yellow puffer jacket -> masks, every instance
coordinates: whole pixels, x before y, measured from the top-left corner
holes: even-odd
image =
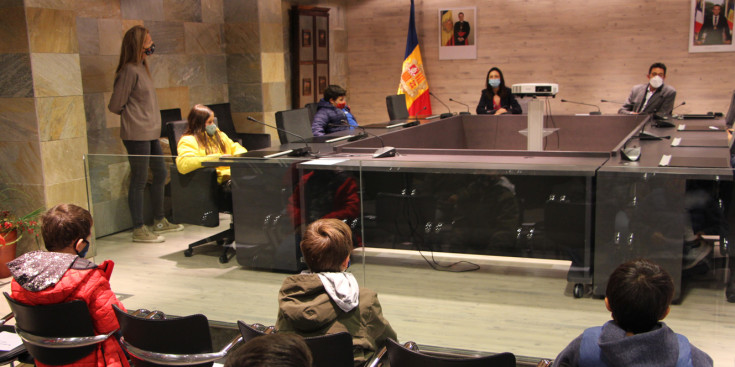
[[[177,148],[178,155],[176,159],[177,170],[182,174],[186,174],[202,167],[202,162],[209,161],[217,161],[221,155],[233,155],[247,152],[247,150],[238,143],[234,142],[225,134],[219,130],[217,131],[226,148],[225,152],[219,152],[207,155],[204,148],[199,145],[194,135],[186,135],[182,136],[178,143]],[[216,168],[218,181],[219,184],[230,178],[230,167],[226,166],[221,166]],[[213,137],[206,136],[212,141],[214,141]],[[212,146],[217,146],[213,142]]]

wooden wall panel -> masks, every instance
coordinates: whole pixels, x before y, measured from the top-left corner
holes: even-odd
[[[666,83],[678,89],[677,102],[687,101],[676,113],[703,113],[709,111],[726,111],[735,84],[732,69],[735,64],[735,53],[707,53],[689,54],[688,47],[690,9],[688,0],[617,0],[595,1],[569,0],[415,0],[417,32],[431,91],[445,101],[453,111],[460,111],[466,108],[447,100],[452,98],[470,105],[473,113],[484,85],[484,79],[489,68],[496,65],[502,69],[509,84],[528,82],[554,82],[559,84],[560,93],[551,102],[553,114],[589,113],[590,107],[560,103],[561,98],[600,105],[604,114],[615,113],[620,106],[612,104],[600,104],[600,99],[625,100],[633,85],[646,82],[647,67],[659,60],[668,66]],[[349,104],[362,123],[386,120],[385,96],[396,92],[405,49],[410,0],[351,0],[346,3],[348,48]],[[438,61],[438,35],[437,18],[438,8],[477,6],[477,24],[471,25],[478,39],[478,59]],[[447,112],[445,108],[432,97],[432,107],[435,113]]]

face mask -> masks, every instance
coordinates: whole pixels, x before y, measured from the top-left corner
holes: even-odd
[[[501,80],[499,79],[489,79],[488,81],[488,85],[493,88],[496,88],[500,86]]]
[[[334,106],[336,106],[336,108],[340,109],[344,109],[346,106],[346,102],[340,102],[342,103],[338,103]]]
[[[649,80],[649,84],[654,88],[658,88],[662,86],[663,84],[663,78],[659,76],[655,76]]]
[[[82,240],[86,243],[86,245],[82,251],[78,251],[77,253],[80,258],[84,258],[88,252],[90,245],[90,243],[85,239]]]
[[[214,136],[217,130],[217,126],[214,124],[210,125],[206,125],[205,127],[206,133],[210,136]]]
[[[155,44],[150,44],[152,45],[148,48],[144,49],[144,53],[149,56],[153,54],[155,50]]]

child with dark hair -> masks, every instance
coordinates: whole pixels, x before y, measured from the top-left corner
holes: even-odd
[[[320,219],[310,224],[304,234],[300,246],[309,271],[286,278],[279,293],[279,308],[276,325],[278,332],[291,332],[306,337],[337,333],[345,331],[351,333],[353,340],[353,350],[356,366],[364,364],[385,342],[387,338],[397,339],[396,333],[382,314],[382,309],[375,292],[364,288],[360,288],[354,276],[346,271],[350,262],[350,255],[353,248],[351,230],[345,223],[337,219]]]
[[[671,277],[662,267],[646,260],[639,259],[627,262],[616,268],[609,278],[606,290],[605,305],[612,314],[612,320],[599,327],[590,328],[570,343],[554,360],[554,366],[683,366],[713,366],[713,361],[707,354],[689,343],[686,337],[675,333],[661,321],[668,315],[674,292],[674,285]]]
[[[329,85],[324,92],[324,98],[319,101],[317,105],[317,111],[313,118],[312,125],[312,132],[314,136],[321,136],[335,132],[353,128],[358,125],[354,116],[353,116],[349,107],[346,103],[346,90],[340,86],[334,85]]]
[[[312,356],[309,348],[306,344],[302,337],[292,334],[270,334],[254,338],[232,352],[228,357],[223,367],[312,367]]]
[[[17,301],[29,305],[42,305],[63,303],[81,299],[86,303],[94,324],[94,330],[97,335],[105,334],[120,328],[111,305],[115,305],[124,310],[123,306],[111,290],[109,281],[114,264],[109,260],[97,265],[84,258],[89,248],[93,221],[89,211],[73,204],[59,204],[48,210],[42,217],[41,233],[48,252],[40,251],[29,252],[8,263],[8,267],[13,277],[11,286],[12,292],[11,297]],[[71,364],[78,366],[128,366],[127,358],[118,342],[113,336],[98,345],[96,351]],[[45,366],[41,363],[36,361],[36,366]]]

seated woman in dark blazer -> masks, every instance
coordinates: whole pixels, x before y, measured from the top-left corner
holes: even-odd
[[[516,114],[521,114],[522,110],[512,93],[510,88],[506,87],[503,75],[499,68],[493,67],[488,72],[486,79],[486,88],[482,92],[481,98],[476,110],[476,114],[490,114],[497,115],[509,113]]]

